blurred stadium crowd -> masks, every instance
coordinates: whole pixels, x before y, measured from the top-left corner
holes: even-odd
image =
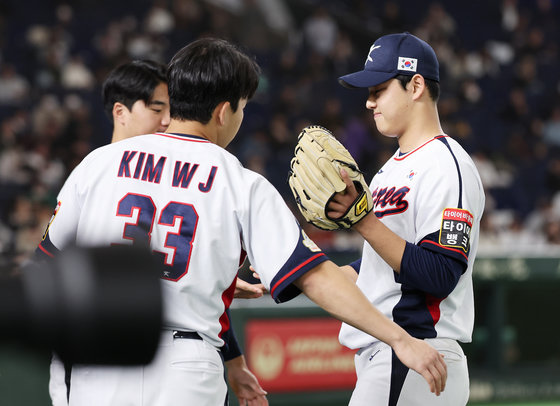
[[[442,93],[439,109],[445,131],[464,145],[478,166],[488,196],[480,243],[480,253],[519,252],[544,255],[560,250],[560,67],[559,41],[560,2],[556,0],[474,0],[467,2],[446,1],[364,0],[138,0],[133,3],[103,0],[46,1],[40,0],[3,0],[0,6],[0,257],[5,261],[17,263],[35,249],[50,218],[59,189],[70,171],[89,151],[110,141],[111,126],[102,109],[100,86],[109,71],[122,62],[142,57],[165,62],[181,47],[200,36],[209,35],[230,39],[255,55],[264,72],[256,98],[248,105],[240,135],[229,148],[246,166],[267,176],[291,205],[293,200],[285,181],[298,131],[310,122],[330,128],[356,158],[369,179],[396,148],[396,141],[379,136],[365,104],[366,93],[341,88],[336,77],[360,69],[371,44],[380,35],[407,30],[431,43],[440,59]],[[355,250],[361,243],[352,232],[325,233],[308,229],[313,238],[326,250]]]

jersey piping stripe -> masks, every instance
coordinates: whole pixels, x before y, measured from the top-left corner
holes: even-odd
[[[433,241],[428,240],[424,240],[419,243],[422,244],[427,243],[432,244],[444,249],[451,251],[456,252],[463,256],[467,260],[468,260],[468,256],[463,252],[460,250],[455,249],[444,246],[441,245]]]
[[[451,154],[454,160],[456,167],[458,176],[459,186],[459,195],[458,208],[462,208],[462,178],[458,161],[457,160],[455,155],[452,150],[450,145],[449,144],[446,139],[440,138],[440,141],[447,147]]]
[[[412,154],[425,146],[431,142],[437,139],[446,138],[449,136],[445,135],[439,135],[429,140],[412,151],[402,156],[393,158],[393,159],[397,161],[401,161],[403,160]]]
[[[445,298],[438,298],[429,294],[426,294],[426,305],[430,314],[431,314],[433,321],[433,325],[435,326],[440,319],[441,315],[441,311],[439,306],[440,304]]]
[[[222,294],[222,300],[225,309],[223,314],[220,316],[219,321],[221,326],[221,330],[218,336],[221,338],[224,332],[228,330],[231,326],[231,324],[227,310],[230,306],[233,300],[234,296],[235,286],[236,288],[237,276],[233,281],[229,288],[225,290]]]
[[[210,141],[201,137],[193,136],[193,135],[174,133],[155,133],[156,135],[163,136],[169,138],[186,141],[192,142],[205,143],[210,143]]]
[[[288,278],[300,269],[309,263],[320,257],[325,255],[324,253],[320,253],[310,258],[289,272],[280,279],[274,286],[271,290],[271,295],[274,296],[274,293],[276,289],[280,286],[282,282]]]
[[[52,258],[54,258],[54,255],[47,251],[42,245],[41,243],[40,245],[39,243],[38,248],[47,255]]]
[[[40,242],[35,251],[35,255],[39,258],[45,259],[45,255],[50,258],[54,258],[60,251],[50,240],[49,234],[47,232],[43,240]]]

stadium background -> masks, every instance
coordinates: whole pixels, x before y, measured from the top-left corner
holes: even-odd
[[[440,59],[442,93],[439,109],[445,131],[460,141],[477,164],[486,189],[487,201],[475,274],[477,317],[473,343],[464,346],[470,360],[473,385],[471,404],[529,401],[560,403],[560,345],[558,321],[560,282],[560,109],[559,40],[560,4],[558,0],[389,1],[371,0],[330,1],[296,0],[139,0],[134,3],[102,0],[1,0],[0,11],[0,268],[13,270],[34,250],[50,217],[58,190],[73,167],[92,149],[109,142],[111,130],[101,106],[100,85],[111,68],[132,58],[149,58],[165,62],[182,46],[204,34],[230,39],[254,55],[264,71],[256,98],[248,105],[240,135],[229,148],[248,167],[267,176],[293,207],[285,179],[297,133],[305,124],[314,123],[328,127],[345,144],[370,178],[395,148],[394,141],[379,136],[365,107],[365,93],[347,91],[337,84],[336,77],[360,67],[374,38],[391,32],[410,31],[431,43]],[[44,404],[46,393],[45,357],[5,345],[0,346],[0,404]],[[234,315],[241,338],[246,340],[247,324],[255,320],[325,316],[315,308],[299,302],[289,307],[271,307],[269,299],[234,307]],[[339,264],[358,255],[361,241],[351,232],[328,233],[308,228],[309,233]],[[344,404],[346,390],[271,394],[271,404]]]

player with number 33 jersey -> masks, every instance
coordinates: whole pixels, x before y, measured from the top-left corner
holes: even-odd
[[[45,251],[64,247],[75,240],[78,245],[89,246],[116,244],[148,243],[164,264],[162,271],[166,312],[165,328],[196,331],[218,348],[223,345],[220,335],[229,323],[224,312],[231,302],[241,255],[245,248],[252,264],[266,272],[261,272],[261,278],[276,301],[290,299],[290,292],[285,290],[298,275],[327,258],[305,235],[277,191],[261,176],[244,168],[234,156],[203,138],[182,134],[160,133],[135,137],[133,146],[128,139],[99,148],[88,156],[72,173],[59,195],[57,211],[41,246]],[[234,209],[236,216],[224,216],[221,211]],[[274,223],[261,220],[276,218]]]

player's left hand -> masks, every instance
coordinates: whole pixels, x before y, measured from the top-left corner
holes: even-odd
[[[253,284],[249,283],[238,277],[236,283],[234,294],[234,298],[252,299],[262,297],[266,293],[266,289],[263,284],[259,283],[257,284]]]
[[[365,217],[373,209],[372,195],[362,173],[354,159],[345,147],[335,137],[328,129],[315,125],[304,127],[298,136],[298,140],[290,166],[288,181],[298,208],[305,219],[310,223],[321,229],[328,230],[348,229]],[[328,206],[331,200],[337,194],[343,193],[347,185],[340,176],[341,168],[345,171],[349,179],[353,181],[358,192],[355,200],[346,206],[346,211],[335,218],[329,217]]]
[[[340,169],[340,174],[342,179],[346,185],[346,189],[342,192],[336,193],[327,206],[327,212],[328,216],[334,219],[340,218],[347,213],[348,209],[354,202],[358,196],[358,192],[356,189],[355,185],[350,178],[346,170],[344,169]]]
[[[226,363],[227,368],[228,382],[231,388],[237,397],[239,402],[240,406],[268,406],[269,404],[266,397],[267,393],[260,385],[255,375],[248,369],[243,356],[240,356]]]

